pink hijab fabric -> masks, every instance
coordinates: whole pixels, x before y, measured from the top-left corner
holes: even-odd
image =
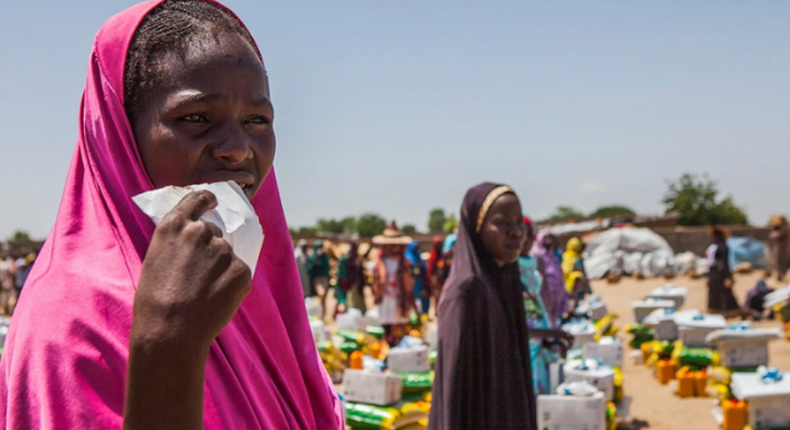
[[[140,22],[161,0],[140,3],[109,19],[98,33],[91,55],[80,111],[80,133],[67,178],[57,219],[26,285],[24,293],[13,318],[0,365],[0,424],[10,429],[117,429],[122,427],[129,338],[135,292],[143,260],[155,226],[133,203],[130,197],[153,188],[143,165],[123,106],[124,68],[128,46]],[[212,345],[206,367],[204,418],[205,429],[342,429],[341,405],[316,352],[303,301],[300,283],[275,176],[272,171],[252,202],[267,237],[253,276],[252,290],[232,320]]]

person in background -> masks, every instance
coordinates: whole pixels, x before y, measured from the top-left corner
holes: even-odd
[[[404,254],[405,247],[412,242],[411,238],[403,235],[398,229],[395,223],[391,222],[385,229],[381,235],[376,236],[372,239],[373,244],[381,247],[381,252],[373,270],[373,290],[375,301],[378,307],[380,324],[384,327],[389,345],[395,345],[399,340],[393,334],[393,326],[407,323],[415,304],[413,292],[414,282],[410,265]]]
[[[427,263],[426,272],[431,291],[437,303],[439,302],[442,288],[444,281],[441,271],[443,265],[442,256],[443,239],[439,236],[434,236],[432,243],[431,250],[429,259]]]
[[[530,360],[529,331],[525,319],[522,285],[520,281],[518,261],[526,238],[520,202],[514,191],[508,186],[485,183],[471,188],[464,197],[452,273],[446,283],[439,306],[438,321],[438,344],[429,425],[429,430],[537,430],[537,413]]]
[[[767,286],[765,276],[764,278],[759,279],[755,287],[748,292],[744,305],[746,313],[753,319],[758,321],[763,319],[765,315],[764,298],[773,291],[775,291]],[[769,315],[769,319],[772,318],[772,311]]]
[[[518,261],[520,277],[524,290],[524,301],[526,321],[529,328],[530,346],[530,354],[535,395],[551,393],[550,364],[559,361],[573,342],[573,337],[564,331],[552,327],[551,318],[544,303],[544,292],[547,287],[546,278],[543,274],[545,265],[542,259],[529,255],[536,237],[532,222],[528,217],[524,217],[524,222],[526,229],[526,239],[522,253]]]
[[[417,312],[421,315],[428,315],[430,308],[431,291],[427,276],[426,265],[421,256],[419,250],[419,242],[414,239],[407,247],[405,253],[406,258],[411,266],[412,276],[414,280],[414,294],[416,302],[418,306]]]
[[[21,292],[24,286],[36,260],[37,256],[35,252],[28,252],[25,257],[17,261],[17,266],[15,272],[16,278],[15,280],[17,297],[21,296]]]
[[[11,315],[15,292],[15,268],[16,264],[12,258],[9,256],[0,262],[0,306],[2,306],[5,315]]]
[[[566,246],[566,250],[563,256],[562,268],[563,270],[566,290],[570,296],[570,300],[573,302],[572,307],[575,308],[587,295],[591,293],[590,287],[585,273],[582,256],[583,244],[579,238],[573,237],[568,242]]]
[[[538,234],[537,239],[533,248],[533,253],[542,263],[542,270],[545,288],[540,291],[545,305],[551,328],[559,328],[564,314],[568,311],[569,299],[569,294],[565,287],[565,283],[564,276],[561,264],[561,255],[558,249],[556,236],[545,231]]]
[[[738,315],[741,311],[736,298],[733,293],[734,279],[729,263],[729,250],[726,242],[727,236],[727,231],[720,227],[714,227],[709,230],[709,234],[713,242],[706,251],[706,256],[709,265],[708,280],[708,309],[709,313],[718,313],[728,317]]]
[[[308,263],[308,247],[306,239],[300,239],[294,249],[294,253],[297,266],[301,282],[303,294],[304,298],[316,296],[307,267]]]
[[[324,318],[326,313],[326,302],[329,290],[330,264],[329,258],[324,249],[324,243],[320,240],[316,240],[313,245],[312,253],[309,257],[307,266],[313,288],[312,292],[320,297],[322,312],[322,318]]]
[[[442,268],[442,276],[445,280],[449,278],[452,268],[454,250],[458,237],[456,233],[452,233],[447,235],[444,242],[442,250],[443,267]]]
[[[355,241],[351,241],[349,252],[338,261],[338,284],[344,291],[347,307],[357,309],[363,314],[367,312],[364,294],[365,281],[364,268],[358,253],[359,244]]]
[[[779,282],[783,282],[790,265],[790,236],[787,230],[787,219],[783,216],[772,216],[770,222],[771,231],[768,240],[768,248],[770,260],[770,270],[775,271]]]
[[[0,427],[7,429],[88,430],[265,429],[314,430],[343,430],[341,403],[318,354],[311,332],[273,164],[275,156],[274,114],[265,64],[250,33],[235,14],[215,1],[159,0],[139,3],[113,16],[99,30],[92,45],[79,114],[78,134],[55,222],[25,285],[0,358]],[[155,188],[233,181],[239,185],[266,234],[258,260],[250,267],[234,253],[218,226],[201,218],[222,204],[212,192],[190,192],[156,224],[131,199]]]

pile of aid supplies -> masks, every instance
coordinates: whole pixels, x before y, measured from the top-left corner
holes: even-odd
[[[781,329],[755,328],[749,322],[739,322],[729,325],[721,315],[704,314],[697,310],[680,310],[687,290],[673,285],[654,290],[646,299],[632,303],[636,322],[624,330],[632,336],[630,343],[635,360],[653,369],[658,382],[663,385],[674,384],[679,398],[712,397],[716,403],[712,414],[723,430],[771,430],[790,429],[790,382],[787,375],[769,365],[768,342],[784,337]],[[669,297],[670,291],[675,297]]]
[[[537,399],[538,417],[538,428],[543,430],[615,430],[618,417],[627,416],[628,405],[623,388],[623,379],[622,368],[624,357],[624,346],[616,336],[619,329],[614,323],[617,316],[609,313],[601,297],[597,295],[593,295],[578,305],[572,318],[562,326],[563,330],[572,334],[574,338],[573,346],[567,354],[565,361],[552,365],[551,376],[552,395],[539,395]]]
[[[349,309],[346,313],[337,315],[334,329],[330,331],[320,318],[320,305],[308,298],[306,303],[314,337],[322,362],[338,388],[344,407],[347,428],[355,430],[413,430],[426,428],[431,404],[431,392],[434,376],[432,369],[435,361],[435,346],[436,336],[435,329],[426,329],[425,321],[413,315],[410,323],[393,329],[398,331],[394,337],[401,339],[397,345],[390,346],[386,340],[384,328],[378,323],[374,312],[363,315],[356,309]]]

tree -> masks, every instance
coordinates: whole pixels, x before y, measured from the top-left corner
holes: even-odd
[[[9,239],[9,241],[30,241],[31,239],[29,233],[23,230],[15,230]]]
[[[552,220],[572,220],[576,219],[585,218],[585,214],[572,207],[568,206],[559,206],[555,211],[555,213],[549,218]]]
[[[315,227],[317,231],[326,233],[339,234],[352,234],[356,232],[356,226],[357,220],[353,217],[347,217],[340,220],[330,219],[319,219]]]
[[[436,208],[431,211],[429,215],[428,228],[429,232],[438,232],[443,230],[447,218],[444,210],[440,208]]]
[[[630,208],[626,206],[620,205],[611,205],[605,206],[599,208],[589,215],[592,218],[605,218],[621,216],[633,216],[637,214]]]
[[[401,232],[405,234],[416,234],[417,232],[416,226],[412,224],[406,224],[401,228]]]
[[[706,175],[701,176],[690,174],[685,174],[675,181],[668,183],[668,189],[662,201],[667,213],[674,212],[679,215],[679,225],[690,226],[715,225],[748,225],[748,219],[744,211],[735,204],[731,196],[718,200],[718,184]]]
[[[357,231],[361,238],[369,238],[382,233],[387,225],[387,221],[376,213],[367,213],[360,216],[357,221]]]
[[[304,226],[299,228],[295,231],[299,234],[308,235],[315,234],[319,231],[314,227],[313,227]]]
[[[344,231],[344,227],[342,223],[334,219],[319,219],[316,224],[317,231],[324,233],[338,234],[342,234]]]
[[[451,214],[446,220],[443,226],[443,231],[449,234],[454,232],[458,226],[459,225],[459,221],[457,219],[455,215]]]

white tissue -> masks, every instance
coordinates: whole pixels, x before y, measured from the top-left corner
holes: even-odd
[[[231,246],[235,254],[254,272],[263,243],[264,235],[258,218],[251,204],[240,187],[233,181],[201,184],[184,187],[169,186],[143,193],[133,197],[133,201],[158,225],[164,216],[168,213],[189,193],[201,190],[208,190],[216,196],[217,202],[217,207],[201,216],[202,220],[216,224],[223,231],[223,237]]]

